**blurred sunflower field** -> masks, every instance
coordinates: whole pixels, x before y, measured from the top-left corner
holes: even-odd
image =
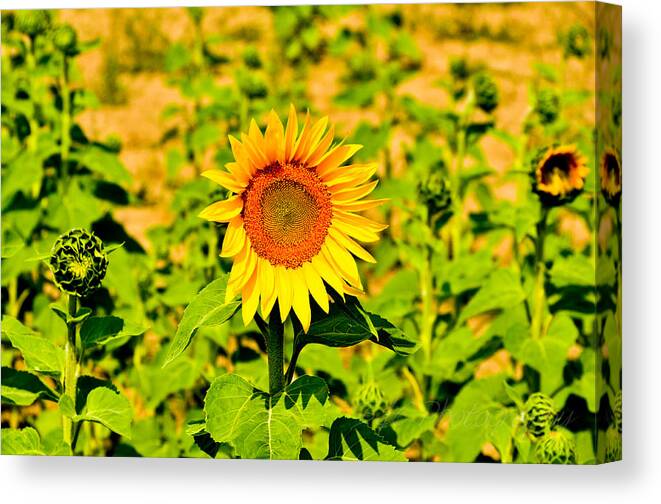
[[[590,2],[540,4],[326,6],[2,11],[2,454],[589,464],[622,458],[621,335],[621,74],[620,9]]]

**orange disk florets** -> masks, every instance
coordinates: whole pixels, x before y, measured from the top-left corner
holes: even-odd
[[[326,238],[332,217],[331,194],[315,173],[303,166],[292,164],[281,165],[277,162],[258,173],[251,181],[243,195],[244,203],[243,217],[246,233],[257,255],[267,260],[274,265],[280,265],[290,268],[296,268],[318,254]]]

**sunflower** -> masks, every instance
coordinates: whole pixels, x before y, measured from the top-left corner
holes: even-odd
[[[228,223],[220,256],[234,258],[227,286],[226,299],[231,300],[239,293],[242,298],[242,315],[245,326],[253,319],[259,307],[264,318],[268,317],[277,302],[282,322],[292,309],[306,332],[311,324],[310,295],[325,313],[329,310],[329,287],[340,296],[362,294],[363,288],[355,258],[370,262],[376,261],[358,242],[376,242],[379,238],[378,233],[387,227],[356,213],[381,205],[386,200],[364,199],[378,184],[370,180],[377,168],[375,163],[342,165],[363,146],[342,144],[332,146],[335,131],[332,126],[327,130],[328,118],[323,118],[312,124],[308,113],[300,132],[295,108],[290,106],[286,130],[274,110],[270,112],[264,133],[252,119],[248,134],[241,133],[241,140],[229,136],[234,161],[226,165],[226,170],[209,170],[202,174],[232,192],[227,199],[213,203],[200,213],[201,217],[213,222]]]
[[[604,153],[601,159],[600,168],[600,182],[602,193],[607,201],[613,205],[617,205],[621,196],[622,186],[622,174],[620,158],[617,152],[613,149],[608,148]]]
[[[539,196],[543,204],[547,206],[555,206],[570,202],[580,193],[584,186],[589,169],[586,164],[586,158],[572,145],[562,145],[540,150],[533,161],[532,173],[533,181],[533,189]]]

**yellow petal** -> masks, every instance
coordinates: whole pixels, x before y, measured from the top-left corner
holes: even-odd
[[[239,185],[243,187],[247,186],[252,176],[252,174],[247,171],[237,162],[230,162],[225,164],[225,168],[230,172]]]
[[[302,162],[306,160],[314,150],[319,142],[328,124],[328,117],[324,117],[318,121],[309,129],[309,133],[305,139],[305,141],[300,144],[298,148],[296,157]]]
[[[236,257],[234,261],[228,282],[228,287],[230,287],[236,291],[240,291],[252,275],[255,269],[257,256],[252,249],[249,239],[246,237],[244,248]]]
[[[241,172],[245,173],[252,177],[256,171],[256,169],[251,162],[247,152],[244,145],[237,139],[230,135],[229,139],[233,155],[235,160],[239,167]]]
[[[249,133],[248,131],[249,136],[253,142],[259,145],[263,144],[264,138],[261,131],[256,122],[254,118],[252,118],[249,127]]]
[[[261,310],[263,318],[267,319],[277,299],[277,292],[275,282],[275,278],[274,267],[267,261],[260,258],[257,262],[260,262],[260,267],[259,271],[260,275],[259,279],[260,287],[262,293],[261,298]]]
[[[306,114],[305,121],[299,137],[295,145],[291,158],[293,160],[298,160],[301,155],[300,148],[302,144],[306,143],[309,136],[310,130],[310,116],[309,111]]]
[[[369,180],[376,171],[379,165],[375,163],[369,163],[367,164],[355,164],[337,167],[335,170],[331,170],[326,173],[322,179],[327,186],[336,188],[338,190],[348,187],[353,187],[361,184]]]
[[[344,220],[336,215],[333,220],[334,226],[345,234],[365,243],[375,242],[379,240],[379,236],[375,232],[367,230],[352,222]]]
[[[257,280],[258,273],[256,269],[242,290],[242,315],[244,326],[247,326],[253,319],[257,309],[259,298],[259,292]]]
[[[344,299],[344,291],[342,287],[342,281],[339,275],[326,260],[323,254],[319,254],[311,259],[311,264],[312,266],[319,276]]]
[[[315,167],[320,161],[327,152],[331,144],[334,139],[335,132],[334,125],[331,125],[330,129],[310,154],[308,157],[302,160],[304,162],[311,167]]]
[[[334,212],[334,218],[336,218],[340,221],[346,222],[373,232],[378,232],[382,231],[388,227],[387,225],[381,224],[364,217],[347,212],[338,210]]]
[[[369,183],[356,187],[343,189],[329,188],[332,195],[332,202],[350,202],[361,199],[371,193],[375,188],[378,183],[378,179]]]
[[[231,198],[214,203],[203,210],[198,216],[210,221],[219,222],[227,222],[240,214],[243,208],[243,199],[239,196],[233,196]]]
[[[303,272],[301,268],[288,270],[292,283],[292,306],[295,313],[305,332],[307,333],[311,322],[311,312],[308,291]]]
[[[285,136],[285,142],[284,157],[283,162],[289,162],[294,152],[295,143],[298,132],[298,122],[295,108],[294,108],[293,104],[290,104],[290,108]]]
[[[362,145],[349,144],[351,145],[340,145],[331,150],[319,163],[316,169],[317,175],[323,179],[325,174],[331,170],[335,169],[351,157],[362,148]]]
[[[284,140],[284,129],[282,123],[273,109],[271,110],[268,117],[265,138],[265,153],[270,163],[281,160],[283,156]]]
[[[275,271],[275,284],[278,295],[279,312],[283,323],[291,309],[292,295],[292,284],[288,269],[282,266],[276,266]]]
[[[341,273],[344,279],[348,281],[353,286],[362,288],[362,284],[354,257],[345,249],[336,242],[333,238],[329,236],[322,247],[322,251],[326,247],[326,258],[333,261]]]
[[[227,189],[233,192],[238,193],[242,192],[246,185],[237,180],[232,173],[217,169],[203,171],[201,175],[209,179]]]
[[[333,227],[329,228],[329,234],[338,244],[346,249],[354,255],[367,262],[376,263],[376,261],[373,256],[362,247],[350,238],[340,231]]]
[[[220,255],[222,257],[232,257],[238,254],[242,249],[246,240],[246,235],[243,226],[243,220],[239,215],[230,221],[225,234]]]
[[[382,199],[366,200],[352,201],[354,202],[339,202],[334,204],[334,208],[348,212],[356,212],[363,211],[374,208],[380,206],[390,200],[387,198]]]
[[[345,293],[352,296],[357,297],[364,297],[364,291],[360,289],[355,288],[344,282],[343,286]]]
[[[245,151],[252,166],[256,171],[264,168],[269,165],[268,159],[262,150],[260,144],[252,140],[252,138],[242,132],[241,138]]]
[[[308,290],[309,290],[312,296],[320,307],[327,314],[329,310],[329,301],[325,286],[321,278],[310,263],[303,263],[302,268]]]

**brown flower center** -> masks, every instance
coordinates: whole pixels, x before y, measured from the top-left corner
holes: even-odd
[[[282,165],[277,163],[262,170],[252,179],[244,193],[244,205],[243,216],[246,232],[256,253],[274,265],[282,265],[289,268],[296,268],[319,253],[331,224],[332,208],[328,190],[315,173],[302,166],[292,164]]]

